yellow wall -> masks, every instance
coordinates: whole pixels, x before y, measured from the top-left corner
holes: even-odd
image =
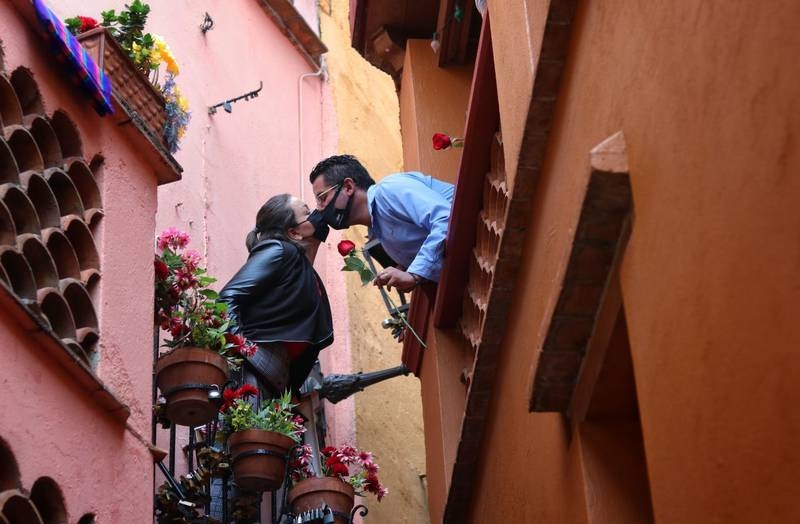
[[[347,0],[331,0],[331,17],[323,5],[321,12],[321,35],[329,50],[326,57],[338,131],[337,153],[353,154],[362,161],[375,180],[402,169],[398,98],[391,78],[368,63],[350,45]],[[381,468],[380,479],[391,493],[379,504],[371,497],[365,500],[369,507],[368,522],[423,524],[428,521],[424,480],[425,464],[419,386],[419,381],[411,377],[399,377],[371,387],[355,396],[357,446],[363,449],[374,451]],[[388,315],[378,292],[370,286],[362,288],[355,274],[346,274],[353,371],[373,371],[400,365],[401,347],[379,323]],[[343,234],[360,245],[365,241],[366,229],[358,227]]]

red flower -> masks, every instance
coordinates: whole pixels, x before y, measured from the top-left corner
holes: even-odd
[[[159,259],[155,259],[154,264],[155,272],[157,279],[163,281],[167,279],[169,275],[169,269],[166,263]]]
[[[352,241],[346,240],[342,240],[337,244],[337,249],[341,256],[345,257],[352,253],[355,249],[355,245]]]
[[[225,336],[226,343],[231,344],[237,347],[244,345],[246,342],[246,338],[241,335],[230,333],[225,333],[224,338]]]
[[[83,16],[77,16],[81,23],[79,31],[81,33],[85,32],[98,26],[98,22],[94,18]]]
[[[245,384],[237,390],[237,394],[239,397],[243,397],[247,395],[259,395],[259,391],[257,387],[253,385],[249,384]]]
[[[433,146],[434,150],[441,150],[449,148],[452,144],[451,138],[447,135],[442,133],[435,133],[432,138]]]

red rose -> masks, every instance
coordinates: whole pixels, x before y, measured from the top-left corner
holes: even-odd
[[[352,241],[346,240],[341,240],[337,246],[338,251],[342,257],[347,256],[355,250],[355,245]]]
[[[449,148],[452,144],[451,138],[447,135],[442,133],[435,133],[432,138],[433,146],[434,150],[441,150]]]
[[[94,18],[83,16],[76,17],[80,20],[81,24],[79,31],[81,33],[85,32],[98,26],[98,22]]]

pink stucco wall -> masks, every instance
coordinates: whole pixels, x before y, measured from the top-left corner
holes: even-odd
[[[97,301],[102,333],[96,374],[111,391],[132,410],[127,425],[106,416],[90,396],[76,387],[70,376],[38,354],[15,322],[7,317],[0,321],[0,347],[15,348],[31,346],[29,351],[16,351],[6,357],[0,385],[18,393],[0,400],[0,437],[8,443],[20,467],[23,487],[29,488],[38,476],[51,476],[63,489],[72,522],[89,511],[96,514],[99,522],[148,522],[152,517],[152,461],[143,442],[150,434],[152,350],[152,255],[154,235],[169,225],[189,231],[193,247],[205,256],[210,274],[218,278],[220,288],[245,260],[244,238],[261,204],[274,194],[285,192],[301,195],[314,207],[306,175],[316,162],[334,152],[337,133],[325,77],[305,76],[315,71],[268,17],[257,0],[230,3],[212,0],[154,3],[147,29],[166,38],[182,69],[177,81],[189,102],[193,118],[176,158],[184,169],[183,180],[157,189],[153,170],[133,144],[121,135],[113,119],[98,117],[66,81],[40,41],[9,3],[0,3],[0,37],[4,42],[6,68],[24,65],[34,72],[49,114],[60,108],[66,110],[79,126],[87,159],[100,152],[106,160],[99,174],[105,210],[98,238],[103,273]],[[321,356],[325,372],[350,373],[346,299],[336,243],[340,237],[334,232],[318,254],[316,267],[326,283],[332,303],[337,339]],[[48,5],[62,18],[79,14],[98,17],[101,10],[123,7],[124,1],[51,0]],[[353,442],[353,401],[346,401],[329,409],[329,430],[333,441]],[[264,85],[259,97],[234,104],[232,113],[207,114],[207,107],[257,88],[261,80]],[[297,6],[315,31],[319,31],[313,2],[305,1]],[[198,27],[206,11],[214,18],[214,28],[203,36]]]
[[[0,436],[5,440],[19,465],[22,486],[28,489],[39,476],[49,476],[63,489],[71,523],[90,511],[102,522],[145,522],[151,517],[152,485],[149,479],[153,461],[138,435],[149,433],[150,407],[152,284],[152,237],[156,199],[156,178],[143,156],[122,134],[115,117],[99,118],[63,75],[57,63],[44,51],[48,49],[8,2],[0,3],[0,38],[4,43],[6,71],[23,65],[32,71],[41,93],[47,116],[59,109],[66,111],[78,127],[87,160],[100,153],[106,160],[98,176],[105,213],[95,237],[101,256],[102,277],[95,298],[101,333],[96,374],[115,396],[132,409],[127,424],[106,414],[93,392],[79,385],[75,378],[45,356],[31,331],[26,331],[6,310],[0,322],[0,345],[4,354],[0,385],[10,393],[0,398]]]

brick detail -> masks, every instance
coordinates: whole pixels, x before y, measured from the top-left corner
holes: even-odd
[[[632,200],[625,156],[624,137],[619,132],[592,151],[592,170],[581,210],[560,296],[552,316],[542,351],[539,357],[530,404],[532,411],[554,411],[567,412],[588,343],[591,337],[597,315],[603,300],[603,295],[624,237],[626,224],[632,208]]]

